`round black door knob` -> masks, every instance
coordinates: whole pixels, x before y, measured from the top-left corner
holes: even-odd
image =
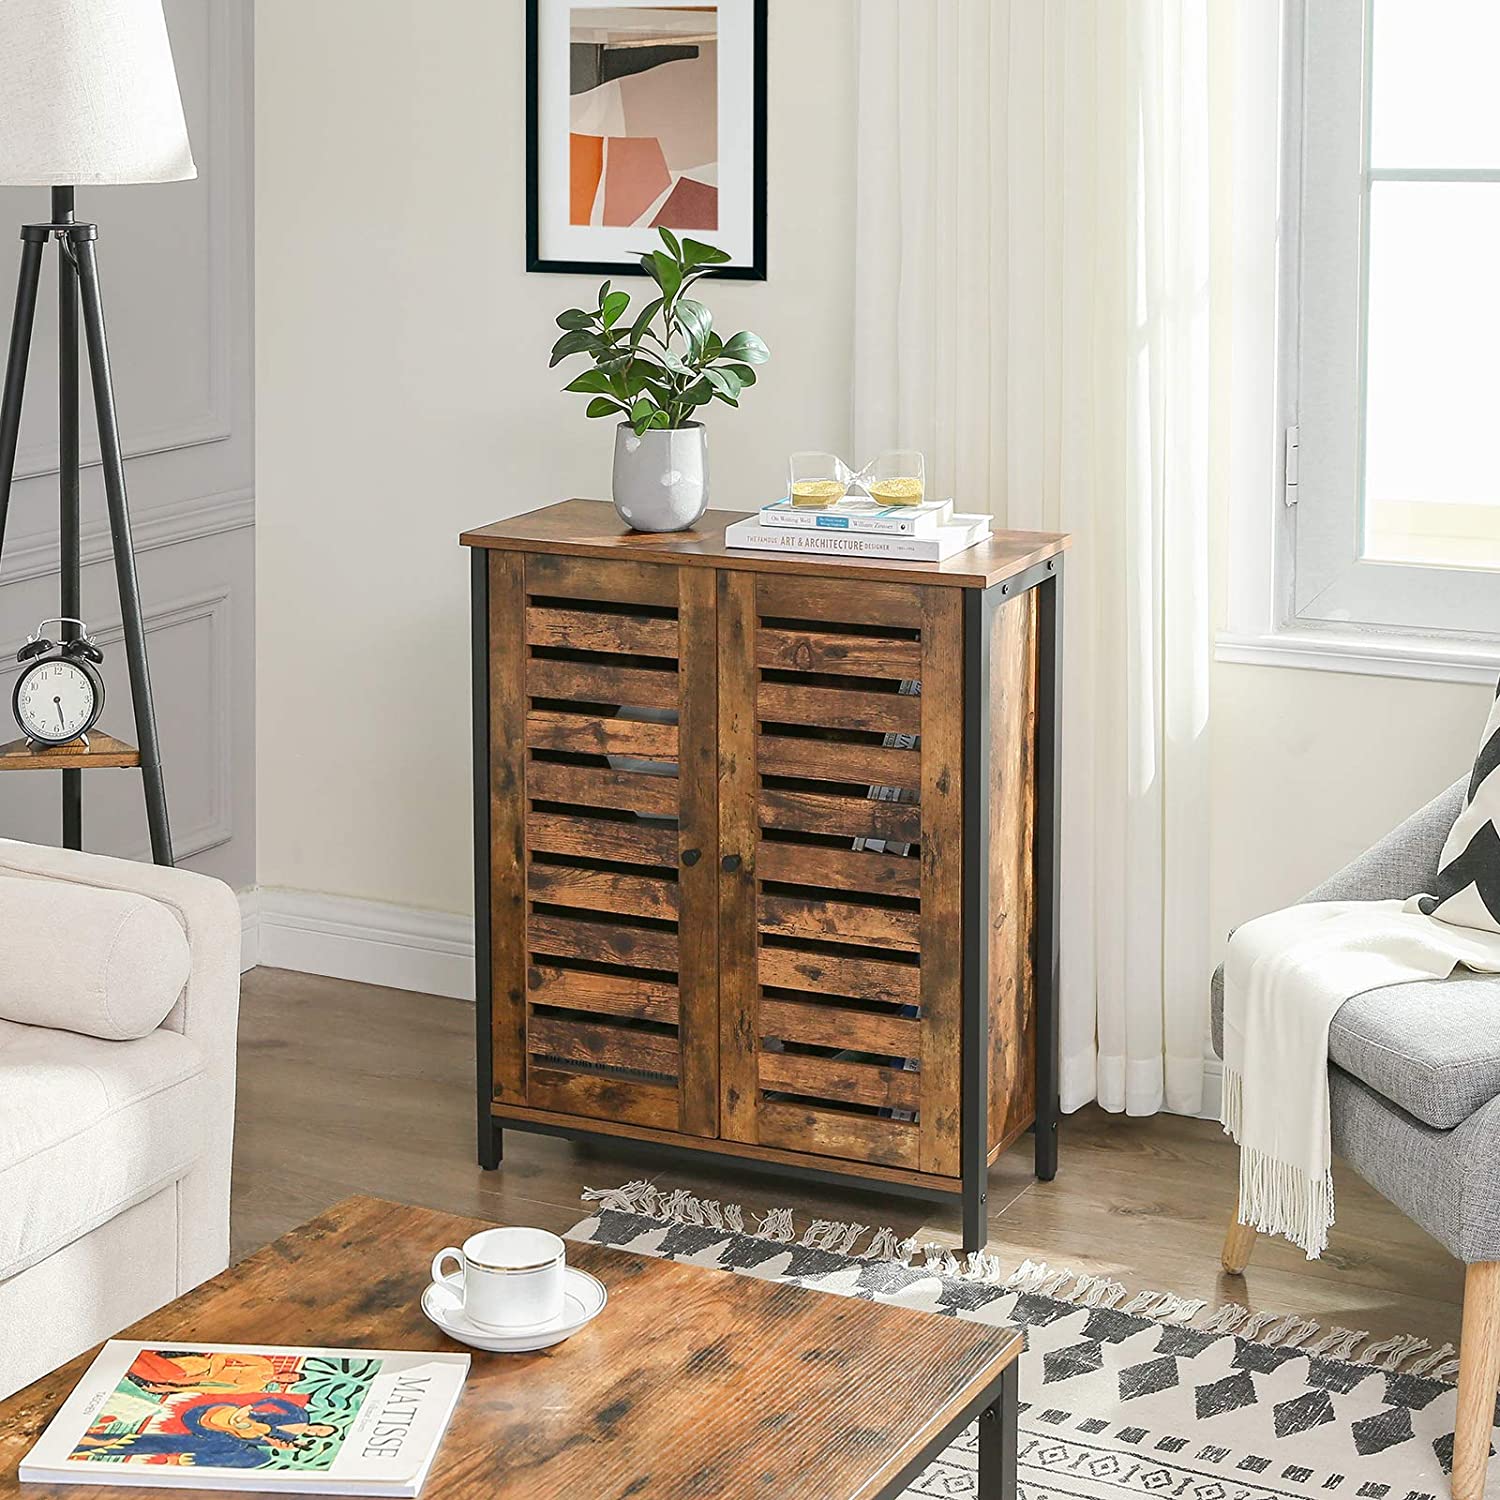
[[[726,873],[734,873],[741,867],[741,857],[737,854],[730,854],[723,857],[721,861],[721,868]]]
[[[690,867],[696,864],[700,858],[700,851],[694,847],[683,851],[681,858],[683,865]]]

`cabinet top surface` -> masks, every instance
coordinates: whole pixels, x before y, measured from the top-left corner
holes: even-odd
[[[915,582],[982,588],[1004,581],[1063,551],[1072,540],[1065,534],[996,530],[986,542],[941,562],[909,562],[867,557],[753,551],[725,546],[724,529],[745,516],[742,512],[708,510],[694,529],[675,533],[643,533],[630,530],[607,501],[571,499],[462,533],[460,543],[471,547],[553,553],[755,571],[893,581],[903,578]]]

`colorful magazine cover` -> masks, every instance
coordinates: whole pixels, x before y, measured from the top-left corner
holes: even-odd
[[[126,1344],[116,1340],[107,1346],[22,1465],[21,1478],[60,1482],[277,1489],[306,1493],[416,1494],[467,1374],[467,1355],[213,1345]]]

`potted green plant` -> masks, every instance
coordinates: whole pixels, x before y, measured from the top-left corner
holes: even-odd
[[[563,333],[553,346],[549,368],[572,355],[587,355],[591,365],[563,388],[590,396],[585,415],[591,418],[618,416],[613,471],[613,500],[619,514],[634,530],[672,531],[690,528],[707,508],[709,493],[706,430],[696,414],[714,400],[736,408],[743,390],[756,382],[755,366],[770,358],[766,344],[754,333],[740,331],[724,341],[714,329],[709,308],[688,293],[697,281],[730,258],[727,252],[661,228],[662,248],[641,255],[641,265],[655,284],[655,294],[629,319],[631,295],[603,282],[595,309],[566,309],[556,320]]]

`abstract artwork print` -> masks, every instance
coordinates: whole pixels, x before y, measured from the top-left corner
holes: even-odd
[[[668,9],[650,6],[572,9],[570,25],[570,220],[571,224],[709,231],[718,230],[718,6]]]
[[[69,1457],[104,1464],[136,1464],[271,1470],[325,1471],[333,1464],[382,1364],[379,1359],[338,1358],[201,1349],[147,1349],[142,1350],[105,1400]]]

